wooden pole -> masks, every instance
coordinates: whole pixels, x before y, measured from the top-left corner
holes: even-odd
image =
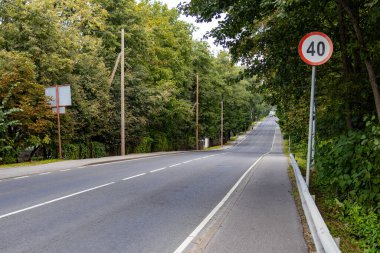
[[[196,80],[196,150],[199,150],[199,78],[197,73]]]
[[[220,140],[222,148],[223,146],[223,128],[224,122],[222,121],[224,121],[223,117],[224,103],[222,99],[221,104],[221,127]]]
[[[59,87],[60,86],[56,85],[56,109],[57,117],[58,135],[58,155],[59,159],[62,159],[62,152],[61,139],[60,122],[60,118],[59,103],[60,105],[59,98]]]
[[[108,82],[108,83],[110,87],[114,79],[114,77],[116,73],[119,63],[120,63],[121,53],[119,53],[115,62],[115,64],[112,72]]]
[[[125,154],[125,106],[124,87],[124,29],[122,29],[121,32],[121,56],[120,54],[121,60],[120,58],[121,62],[121,155],[124,156]]]

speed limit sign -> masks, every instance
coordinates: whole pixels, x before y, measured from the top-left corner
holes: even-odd
[[[329,60],[333,52],[333,45],[331,39],[325,34],[321,32],[311,32],[304,36],[301,40],[298,47],[298,51],[300,56],[303,61],[309,65],[316,66],[323,64]]]
[[[333,45],[331,39],[325,34],[321,32],[312,32],[305,35],[301,40],[298,47],[298,51],[301,58],[307,64],[312,66],[311,88],[310,97],[309,129],[308,140],[307,164],[306,173],[306,185],[309,186],[311,160],[313,160],[314,165],[314,153],[312,149],[314,147],[315,139],[315,118],[316,112],[314,100],[315,100],[316,72],[316,66],[323,64],[329,60],[333,52]]]

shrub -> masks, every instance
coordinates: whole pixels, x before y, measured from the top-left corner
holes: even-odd
[[[345,230],[352,238],[354,238],[361,250],[361,252],[371,253],[380,252],[380,228],[379,217],[376,213],[374,209],[367,209],[361,205],[357,203],[351,201],[345,200],[343,203],[335,199],[335,201],[329,201],[328,206],[334,210],[335,216],[340,221],[344,224]]]
[[[72,160],[79,159],[79,149],[80,149],[79,145],[75,144],[66,144],[62,146],[62,154],[64,159]]]
[[[143,137],[141,141],[137,147],[135,148],[135,152],[138,153],[144,153],[151,152],[151,148],[153,140],[152,138],[148,137]]]
[[[107,152],[106,149],[105,144],[98,142],[91,142],[92,152],[92,157],[95,158],[103,157],[107,156]]]
[[[330,189],[334,190],[338,193],[340,200],[348,199],[350,198],[362,204],[375,207],[380,208],[380,127],[374,123],[375,117],[370,120],[366,120],[366,126],[364,130],[360,131],[356,130],[340,136],[328,141],[322,142],[319,146],[319,153],[317,165],[318,169],[317,174],[319,183]]]

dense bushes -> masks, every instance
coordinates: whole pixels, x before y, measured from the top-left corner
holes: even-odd
[[[362,204],[375,207],[380,208],[380,126],[373,123],[373,121],[367,120],[365,129],[361,131],[355,130],[327,141],[322,142],[319,148],[318,171],[317,175],[319,183],[324,185],[330,188],[336,192],[341,200],[353,198]]]
[[[78,144],[63,144],[62,148],[63,158],[66,159],[77,159],[96,158],[103,157],[107,155],[105,144],[97,142],[91,142],[87,144],[82,143]]]

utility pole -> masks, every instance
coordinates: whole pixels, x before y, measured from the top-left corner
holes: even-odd
[[[224,113],[224,102],[222,99],[221,104],[221,130],[220,137],[221,147],[223,147],[223,131],[224,117],[223,119]]]
[[[124,87],[124,41],[124,29],[122,29],[121,32],[121,56],[120,54],[121,60],[120,58],[121,62],[121,155],[124,156],[125,154],[125,106]]]
[[[199,118],[199,78],[197,73],[196,78],[196,150],[199,150]]]

